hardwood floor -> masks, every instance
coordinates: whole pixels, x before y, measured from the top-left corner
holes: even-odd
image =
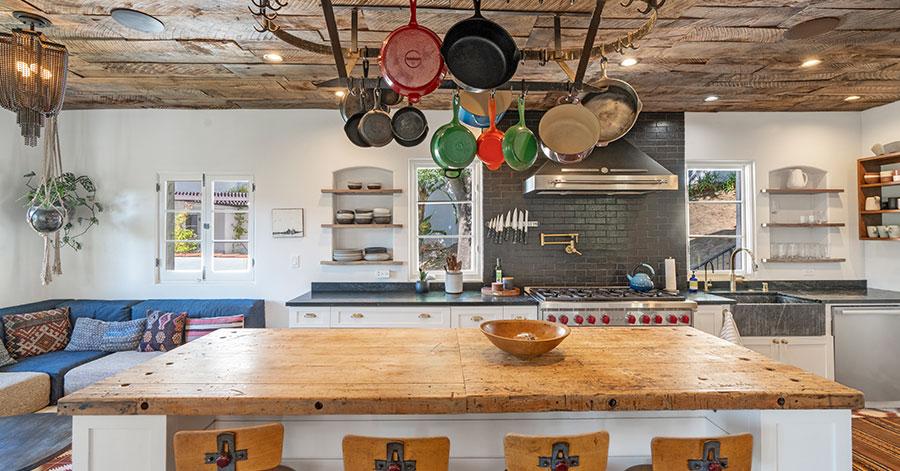
[[[900,470],[900,416],[896,413],[864,410],[854,414],[852,427],[853,445],[853,471],[893,471]]]

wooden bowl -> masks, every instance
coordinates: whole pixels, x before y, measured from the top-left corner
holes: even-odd
[[[498,348],[520,359],[530,359],[548,353],[558,346],[571,332],[569,327],[561,324],[538,320],[495,320],[482,323],[480,327],[483,334]]]

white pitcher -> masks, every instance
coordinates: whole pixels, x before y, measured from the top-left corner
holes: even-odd
[[[790,173],[787,182],[787,187],[790,189],[800,189],[805,188],[808,184],[808,175],[800,169],[794,169],[790,171]]]

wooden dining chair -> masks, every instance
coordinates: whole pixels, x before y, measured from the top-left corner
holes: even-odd
[[[413,438],[384,438],[347,435],[342,442],[343,453],[344,471],[448,471],[449,465],[450,441],[445,437]]]
[[[753,439],[751,434],[743,434],[708,438],[654,438],[651,442],[651,459],[652,465],[631,466],[625,471],[683,471],[687,470],[706,471],[750,471],[752,463]]]
[[[605,471],[607,466],[609,443],[609,432],[601,431],[587,434],[567,436],[530,436],[510,434],[505,437],[504,444],[504,451],[507,471]]]
[[[179,431],[174,436],[174,446],[176,471],[293,471],[292,469],[281,465],[284,436],[284,426],[278,423],[249,427],[226,429],[216,429],[197,431]]]

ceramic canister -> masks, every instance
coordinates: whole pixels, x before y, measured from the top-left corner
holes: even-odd
[[[887,227],[882,225],[878,226],[877,226],[879,238],[888,238],[888,234]]]
[[[876,226],[867,226],[867,234],[869,238],[878,238],[878,230]]]
[[[893,238],[900,238],[900,225],[890,225],[886,227],[887,231],[888,237]]]

